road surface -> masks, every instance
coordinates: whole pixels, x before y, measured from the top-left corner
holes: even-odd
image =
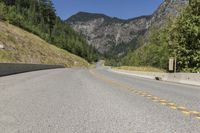
[[[99,66],[95,69],[88,70],[84,69],[63,69],[47,70],[27,73],[4,77],[0,77],[0,133],[200,133],[200,115],[198,115],[198,111],[200,111],[200,88],[198,87],[157,81],[113,73],[108,70],[104,67]]]

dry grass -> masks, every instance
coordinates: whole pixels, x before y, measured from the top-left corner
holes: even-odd
[[[126,70],[133,71],[137,71],[150,72],[164,72],[166,71],[157,68],[151,67],[141,67],[127,66],[122,66],[120,67],[115,67],[114,69]]]
[[[90,63],[90,68],[93,69],[91,68],[96,68],[96,63],[92,63],[91,65]]]
[[[6,49],[0,50],[0,62],[3,63],[23,63],[44,64],[61,64],[65,66],[66,67],[87,67],[89,66],[88,62],[83,59],[64,50],[58,48],[46,42],[37,36],[23,30],[19,28],[4,22],[0,22],[0,44],[4,44],[5,48]]]

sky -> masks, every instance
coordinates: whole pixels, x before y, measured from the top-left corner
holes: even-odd
[[[144,15],[149,15],[153,13],[158,7],[162,2],[164,0],[52,0],[56,9],[57,13],[57,15],[61,17],[64,20],[77,13],[81,11],[86,12],[96,13],[100,13],[113,17],[117,17],[123,19],[133,18],[136,17]]]

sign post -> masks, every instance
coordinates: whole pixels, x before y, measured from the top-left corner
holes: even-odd
[[[4,45],[0,44],[0,49],[4,49]]]

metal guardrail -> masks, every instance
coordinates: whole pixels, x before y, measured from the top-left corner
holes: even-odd
[[[23,64],[7,63],[0,63],[0,77],[3,76],[7,76],[9,75],[22,73],[34,71],[41,70],[49,69],[64,68],[64,66],[62,65],[53,65],[37,64]]]

